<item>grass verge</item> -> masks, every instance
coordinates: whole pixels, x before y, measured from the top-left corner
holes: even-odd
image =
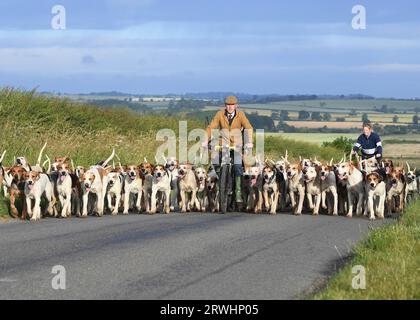
[[[343,299],[362,300],[366,299],[373,300],[391,299],[396,300],[403,300],[420,299],[420,199],[403,214],[399,222],[371,231],[365,240],[355,247],[353,260],[330,280],[325,288],[310,298],[316,299],[339,300]],[[352,279],[357,275],[352,273],[352,266],[360,265],[364,267],[366,272],[366,290],[356,290],[352,288]]]

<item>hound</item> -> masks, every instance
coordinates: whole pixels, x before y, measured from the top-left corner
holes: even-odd
[[[261,173],[261,169],[258,163],[254,166],[250,167],[245,167],[244,178],[245,186],[248,190],[247,204],[246,211],[250,212],[253,211],[256,215],[262,212],[263,199],[262,188],[262,182],[263,184]]]
[[[124,181],[125,177],[123,173],[116,171],[112,171],[107,174],[108,185],[106,190],[107,198],[107,205],[110,210],[112,215],[117,215],[121,201],[122,194]],[[115,203],[113,206],[113,199],[115,199]]]
[[[369,215],[370,220],[375,220],[375,213],[380,219],[384,219],[384,215],[386,192],[386,186],[382,179],[380,174],[376,172],[373,172],[366,175],[366,182],[365,189],[366,187],[367,206],[365,206],[365,216]]]
[[[301,162],[297,164],[289,164],[287,169],[288,185],[288,190],[291,202],[292,207],[295,215],[302,215],[303,204],[305,195],[305,185],[303,177]],[[298,200],[296,203],[296,194]]]
[[[62,207],[61,216],[62,218],[70,217],[72,213],[72,199],[76,207],[76,215],[80,217],[80,205],[81,185],[79,180],[76,175],[73,174],[69,166],[66,162],[60,162],[56,168],[58,177],[56,184],[56,188],[60,203]]]
[[[404,206],[405,188],[404,169],[397,167],[392,170],[390,174],[388,174],[386,187],[387,193],[387,197],[386,201],[387,205],[388,215],[391,215],[394,202],[394,197],[398,198],[398,202],[397,212],[402,213]]]
[[[321,203],[322,192],[321,191],[321,183],[320,174],[319,176],[316,167],[311,166],[303,170],[303,175],[306,185],[306,195],[309,203],[309,207],[312,211],[312,215],[318,215]],[[313,198],[316,198],[314,203]]]
[[[286,207],[289,199],[288,196],[288,181],[286,169],[289,164],[288,159],[288,154],[287,149],[284,157],[283,157],[275,163],[275,167],[277,171],[277,175],[276,179],[279,186],[279,190],[280,194],[279,201],[280,209],[282,209]]]
[[[193,170],[195,174],[197,183],[197,192],[196,196],[198,201],[199,207],[198,205],[197,210],[204,212],[205,212],[207,206],[206,187],[207,175],[206,170],[202,167],[194,167]]]
[[[26,203],[27,211],[32,221],[41,220],[41,197],[44,196],[48,202],[48,206],[47,210],[50,215],[54,215],[54,209],[55,199],[53,191],[53,187],[49,178],[46,174],[33,171],[25,173],[24,177],[25,183],[24,193],[26,198]],[[34,200],[34,206],[32,210],[32,200]]]
[[[137,197],[136,201],[135,206],[139,214],[141,211],[141,203],[143,192],[143,182],[142,178],[140,174],[140,168],[135,165],[129,165],[124,168],[125,173],[124,188],[124,205],[123,214],[126,215],[129,213],[130,205],[130,198]]]
[[[164,198],[164,211],[167,215],[170,211],[170,202],[171,182],[170,178],[164,166],[160,165],[156,165],[154,168],[154,173],[152,183],[151,206],[150,214],[155,214],[157,210],[156,206],[157,204],[157,194],[160,193]]]
[[[329,165],[324,164],[318,167],[320,176],[321,186],[321,206],[323,209],[327,209],[329,214],[338,215],[338,193],[337,189],[336,176],[333,170],[332,164],[333,160],[332,159]],[[327,206],[327,195],[330,194],[333,198],[333,203],[332,208]]]
[[[276,180],[277,175],[277,171],[270,166],[266,166],[263,170],[262,174],[263,178],[262,192],[264,200],[265,208],[270,214],[275,215],[277,211],[277,206],[280,193],[278,184]]]
[[[363,178],[363,174],[355,167],[351,161],[339,164],[337,169],[338,179],[346,183],[348,202],[348,210],[347,217],[352,218],[353,214],[354,203],[357,198],[357,202],[356,213],[359,217],[363,212],[364,188]]]
[[[96,194],[97,197],[94,208],[95,208],[98,215],[102,216],[104,212],[104,202],[106,190],[107,182],[107,174],[106,170],[102,168],[97,166],[93,166],[83,174],[82,179],[83,208],[82,213],[82,217],[87,217],[88,211],[89,194]]]
[[[151,207],[152,182],[154,169],[152,164],[148,162],[146,158],[145,158],[143,163],[141,163],[139,167],[140,171],[140,174],[142,182],[143,198],[144,210],[148,213],[150,213]]]
[[[165,166],[169,176],[171,183],[170,209],[172,211],[178,210],[179,208],[178,199],[179,195],[178,180],[178,167],[179,167],[177,159],[173,157],[171,157],[167,159],[166,164]]]
[[[193,172],[191,164],[181,164],[178,171],[178,175],[181,201],[181,213],[185,213],[188,211],[192,211],[194,206],[198,209],[200,205],[197,196],[197,183],[194,172]],[[188,194],[192,194],[190,199],[188,202]]]
[[[2,163],[4,159],[6,152],[6,150],[5,150],[0,157],[0,184],[3,188],[3,193],[5,198],[6,197],[8,196],[8,189],[10,186],[12,178],[8,175],[9,168],[7,168],[3,167]]]
[[[405,194],[405,203],[408,204],[411,200],[416,198],[418,194],[418,184],[416,176],[416,168],[413,169],[415,170],[411,170],[410,166],[407,162],[407,172],[405,176],[406,183]]]
[[[16,203],[16,198],[20,196],[20,195],[24,195],[25,183],[24,177],[26,172],[23,167],[19,166],[13,166],[5,176],[5,180],[9,187],[10,201],[10,205],[11,213],[14,218],[18,218],[18,211],[15,205]],[[26,206],[26,201],[22,201],[22,212],[21,219],[26,220],[27,209]]]
[[[218,176],[212,166],[208,171],[206,183],[207,189],[206,187],[207,204],[208,202],[209,211],[210,209],[212,213],[219,212],[219,199]]]

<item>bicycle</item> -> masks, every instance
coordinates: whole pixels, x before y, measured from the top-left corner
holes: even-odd
[[[215,151],[221,151],[221,157],[219,154],[220,163],[219,186],[219,205],[221,213],[224,214],[229,210],[227,209],[233,210],[233,205],[234,175],[234,152],[241,153],[243,148],[228,145],[224,146],[215,146]],[[244,153],[248,153],[248,149],[244,149]]]

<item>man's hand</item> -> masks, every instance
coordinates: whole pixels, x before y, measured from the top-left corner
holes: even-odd
[[[376,158],[381,158],[382,156],[382,154],[376,154]]]
[[[253,143],[247,143],[245,146],[246,149],[252,149],[253,147]]]
[[[208,142],[203,142],[201,146],[203,149],[208,149]]]
[[[352,150],[351,155],[356,155],[358,153],[354,150]]]

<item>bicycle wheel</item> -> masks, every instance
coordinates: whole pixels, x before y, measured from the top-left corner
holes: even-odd
[[[228,200],[228,185],[230,178],[229,171],[229,166],[227,165],[222,165],[220,173],[220,185],[219,192],[220,210],[223,215],[227,212]]]

